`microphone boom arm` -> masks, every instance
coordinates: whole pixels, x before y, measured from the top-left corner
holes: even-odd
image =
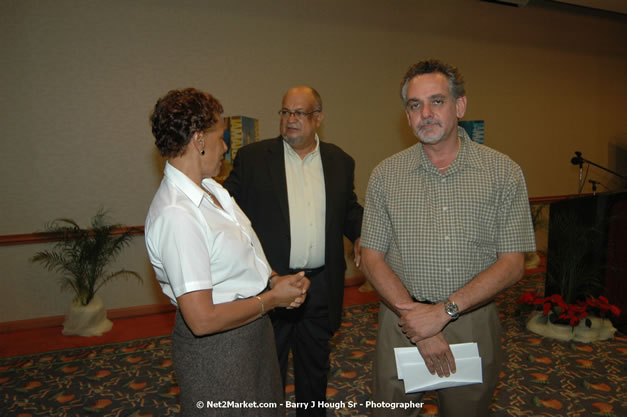
[[[571,163],[581,166],[584,162],[599,168],[612,174],[622,179],[623,180],[627,180],[627,176],[622,175],[618,173],[600,165],[586,159],[581,156],[581,152],[575,152],[576,155],[577,156],[571,159]]]

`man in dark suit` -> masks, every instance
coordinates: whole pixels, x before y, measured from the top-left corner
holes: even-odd
[[[354,160],[337,146],[319,140],[316,131],[323,119],[321,97],[312,87],[294,87],[283,96],[279,137],[249,144],[238,151],[231,174],[224,184],[251,221],[273,270],[279,274],[295,273],[304,270],[311,283],[305,303],[297,310],[278,309],[271,313],[274,327],[280,365],[284,384],[288,362],[288,352],[293,351],[296,401],[309,405],[307,410],[297,409],[297,415],[325,415],[325,408],[310,407],[326,399],[327,376],[329,369],[329,340],[340,325],[343,297],[345,265],[343,235],[355,243],[355,261],[359,266],[359,240],[363,210],[354,194]]]

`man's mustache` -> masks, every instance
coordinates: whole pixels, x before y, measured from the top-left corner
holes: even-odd
[[[424,120],[419,123],[418,128],[421,128],[429,124],[435,124],[441,127],[441,123],[438,121],[434,119],[426,119]]]

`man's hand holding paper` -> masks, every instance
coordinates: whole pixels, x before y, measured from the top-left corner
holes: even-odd
[[[478,351],[478,345],[475,343],[452,344],[449,348],[459,364],[459,368],[455,374],[451,374],[449,378],[441,378],[429,373],[427,369],[426,364],[416,348],[395,348],[394,351],[396,360],[398,379],[404,381],[405,392],[409,393],[479,383],[483,382],[481,362]]]
[[[455,373],[456,369],[455,361],[449,345],[441,331],[451,318],[446,314],[442,305],[438,304],[431,305],[415,302],[413,303],[402,304],[397,306],[401,316],[399,323],[404,333],[412,343],[415,343],[429,371],[432,375],[436,374],[440,377],[449,377],[451,373]]]
[[[456,372],[455,360],[449,345],[442,332],[440,332],[434,336],[420,340],[416,345],[426,365],[428,370],[432,375],[436,374],[440,377],[449,377],[451,374]]]

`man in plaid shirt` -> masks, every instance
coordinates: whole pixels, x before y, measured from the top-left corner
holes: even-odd
[[[487,416],[498,377],[501,361],[501,333],[498,315],[493,299],[498,294],[522,278],[524,271],[524,252],[535,250],[535,242],[524,176],[519,166],[505,155],[472,141],[457,122],[465,113],[467,102],[462,77],[456,68],[436,60],[426,60],[411,66],[402,83],[401,94],[409,124],[419,140],[417,144],[381,162],[372,172],[368,186],[362,230],[362,262],[365,275],[381,296],[373,392],[375,401],[395,402],[420,401],[422,394],[405,394],[403,384],[396,376],[393,347],[417,346],[430,372],[444,378],[455,372],[455,363],[449,344],[477,342],[482,360],[483,383],[437,390],[440,416]],[[420,409],[403,410],[375,409],[373,415],[417,415]]]

